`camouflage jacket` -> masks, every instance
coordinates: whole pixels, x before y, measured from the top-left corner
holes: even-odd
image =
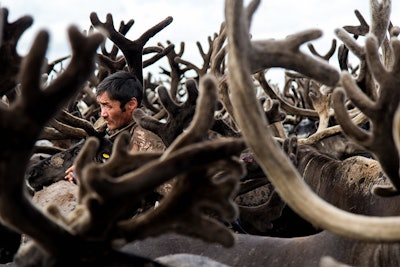
[[[149,151],[153,152],[160,151],[165,151],[165,146],[161,139],[155,134],[145,129],[140,126],[134,121],[123,128],[116,130],[112,132],[108,132],[110,141],[114,142],[115,138],[121,133],[125,131],[129,132],[131,136],[130,149],[131,152],[136,152]]]

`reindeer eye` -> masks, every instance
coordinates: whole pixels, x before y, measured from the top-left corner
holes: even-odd
[[[102,156],[104,159],[109,159],[110,155],[106,153],[103,153]]]

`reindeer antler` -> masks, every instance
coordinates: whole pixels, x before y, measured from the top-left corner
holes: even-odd
[[[20,232],[27,234],[47,253],[60,254],[60,248],[56,244],[57,237],[69,244],[73,244],[73,239],[68,232],[57,223],[39,210],[30,202],[24,191],[24,169],[20,166],[27,166],[33,146],[43,127],[66,102],[68,98],[72,97],[84,84],[94,68],[94,55],[103,38],[98,34],[85,38],[76,27],[70,27],[68,31],[73,51],[73,55],[70,63],[66,70],[44,90],[40,87],[40,80],[41,68],[49,38],[47,32],[43,31],[39,32],[28,55],[23,62],[20,74],[21,80],[21,97],[7,110],[1,110],[1,127],[4,138],[1,143],[2,163],[8,168],[2,168],[0,178],[8,180],[1,183],[8,183],[0,188],[0,214],[3,222]],[[20,119],[15,120],[16,116]]]
[[[370,118],[372,125],[371,133],[361,129],[350,122],[346,109],[343,104],[345,95],[344,90],[339,88],[334,91],[334,107],[337,119],[345,132],[359,144],[368,149],[377,157],[383,169],[390,179],[398,194],[400,187],[399,162],[398,152],[395,146],[392,133],[393,123],[393,118],[398,104],[400,100],[400,94],[397,88],[400,84],[398,77],[400,73],[400,42],[397,40],[392,40],[392,46],[395,57],[395,64],[391,70],[387,70],[383,65],[378,54],[378,47],[376,37],[370,36],[366,39],[367,59],[368,66],[379,85],[380,95],[376,101],[369,98],[359,89],[352,78],[349,74],[344,73],[342,77],[342,83],[346,93],[351,100],[364,114]],[[386,194],[380,190],[376,193],[382,194]]]
[[[12,23],[8,23],[8,9],[4,8],[0,8],[0,17],[2,28],[0,28],[2,39],[0,45],[0,54],[1,62],[2,66],[8,66],[0,68],[0,84],[2,85],[0,91],[0,95],[2,96],[10,91],[14,89],[18,82],[17,77],[19,71],[22,58],[17,52],[17,45],[18,41],[23,33],[31,26],[33,22],[33,18],[30,16],[24,16]]]
[[[251,48],[248,38],[248,20],[244,17],[243,2],[236,0],[227,0],[225,12],[228,32],[229,50],[229,82],[232,93],[232,102],[235,108],[238,124],[242,131],[245,140],[254,153],[258,162],[286,203],[296,212],[315,225],[347,237],[372,241],[395,241],[400,239],[400,217],[368,217],[342,211],[320,199],[301,179],[297,171],[277,145],[268,129],[266,120],[260,109],[252,88],[252,84],[250,67],[253,57],[249,57]],[[382,64],[377,64],[376,70],[380,69],[382,78],[392,74],[382,69]],[[374,47],[373,53],[377,54],[376,41],[371,43]],[[337,83],[337,75],[333,75],[331,82]],[[400,45],[396,43],[397,56]],[[378,54],[370,57],[378,59]],[[397,64],[395,70],[399,71]],[[258,0],[251,3],[259,3]],[[272,66],[275,62],[269,62]],[[308,68],[314,68],[311,64]]]
[[[232,219],[236,213],[231,201],[222,200],[228,197],[232,197],[237,179],[243,175],[243,167],[236,159],[231,159],[229,155],[236,155],[244,149],[244,143],[239,139],[227,139],[202,142],[213,122],[211,116],[203,116],[205,111],[213,115],[214,106],[209,104],[210,98],[207,94],[215,95],[216,85],[212,79],[205,79],[201,86],[203,93],[196,112],[195,118],[187,131],[176,140],[161,157],[155,159],[160,155],[154,154],[149,156],[138,153],[127,156],[127,145],[129,138],[126,134],[117,139],[110,161],[100,165],[88,164],[92,155],[96,149],[96,140],[93,139],[86,143],[76,162],[76,170],[81,179],[80,203],[85,207],[82,214],[82,210],[77,211],[81,216],[71,222],[71,226],[75,232],[89,237],[124,238],[128,241],[148,235],[157,235],[169,229],[197,236],[208,241],[218,241],[227,246],[232,244],[230,233],[214,222],[201,214],[203,207],[215,209],[223,219]],[[121,218],[125,218],[132,203],[139,200],[146,193],[177,175],[177,184],[160,207],[139,217],[117,223]],[[189,222],[199,222],[200,230],[207,225],[211,231],[211,235],[205,231],[200,231],[188,227],[186,216],[182,222],[182,211],[189,217]],[[161,218],[164,218],[166,213],[175,214],[171,220],[171,224],[167,223],[159,224]],[[177,207],[177,203],[182,204],[183,199],[188,203],[192,204],[181,210]],[[148,160],[140,168],[136,168],[139,157]],[[116,175],[121,169],[133,171],[120,176]],[[216,179],[216,174],[222,172],[226,174]],[[206,196],[200,192],[210,192]],[[118,158],[130,158],[122,161]],[[191,194],[198,195],[195,199]]]
[[[186,101],[180,104],[175,102],[173,96],[170,95],[165,87],[161,86],[158,88],[159,98],[167,114],[166,123],[162,122],[148,115],[141,109],[136,109],[134,112],[134,116],[139,125],[146,129],[151,131],[160,137],[164,144],[168,147],[183,131],[189,124],[194,114],[196,106],[196,102],[198,94],[197,85],[194,80],[186,80],[186,86],[188,93],[188,97]]]
[[[142,57],[143,49],[148,40],[156,34],[162,30],[172,22],[172,17],[168,17],[142,34],[139,38],[133,41],[127,39],[124,35],[117,31],[115,29],[112,16],[111,14],[107,14],[105,23],[102,23],[94,11],[90,16],[91,21],[94,27],[104,29],[108,34],[110,39],[122,52],[124,56],[129,68],[131,72],[135,74],[143,84],[143,66]]]

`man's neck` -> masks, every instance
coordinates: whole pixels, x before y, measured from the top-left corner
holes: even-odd
[[[114,140],[118,134],[124,131],[131,129],[136,123],[133,119],[129,124],[126,125],[116,129],[112,130],[111,131],[107,129],[107,134],[109,135],[109,139],[112,140]]]

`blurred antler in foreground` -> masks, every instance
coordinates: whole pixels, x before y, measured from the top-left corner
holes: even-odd
[[[400,237],[400,219],[396,217],[369,217],[348,213],[338,209],[322,200],[305,184],[292,164],[273,139],[269,131],[265,117],[252,90],[251,67],[254,63],[251,55],[253,52],[248,32],[249,22],[244,13],[242,1],[236,1],[226,0],[227,35],[229,42],[229,81],[237,121],[242,131],[245,140],[253,151],[258,162],[273,184],[278,191],[280,195],[291,208],[303,217],[316,225],[333,232],[351,238],[373,241],[397,241]],[[316,80],[334,85],[339,81],[339,75],[332,69],[321,76],[318,71],[313,71],[314,68],[322,68],[319,64],[325,64],[317,61],[312,64],[303,65],[294,63],[288,65],[284,64],[282,57],[279,61],[281,67],[301,66],[307,69],[306,73],[315,75]],[[308,39],[301,36],[313,33],[311,31],[291,36],[299,38],[293,42],[299,44]],[[290,49],[292,45],[285,47],[284,42],[280,41],[280,50]],[[265,60],[265,66],[276,65],[275,61]],[[258,6],[259,1],[253,1],[250,6]],[[264,46],[265,50],[273,49],[274,45],[270,46]],[[294,56],[290,59],[296,62],[299,57]],[[255,60],[264,60],[263,56]],[[324,65],[324,69],[331,67]],[[296,71],[302,72],[303,68]],[[306,62],[313,60],[309,58]],[[256,65],[260,65],[259,61]]]

